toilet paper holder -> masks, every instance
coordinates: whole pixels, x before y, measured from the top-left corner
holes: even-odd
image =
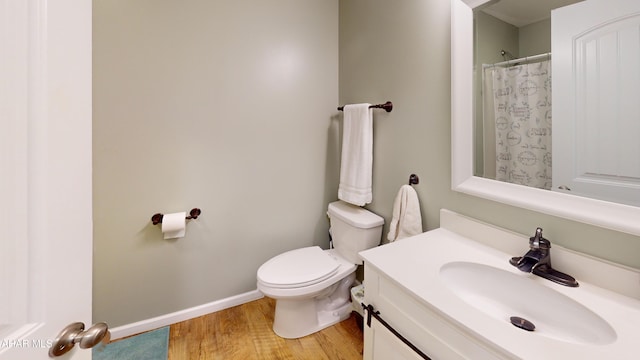
[[[200,214],[201,214],[201,210],[198,208],[194,208],[190,210],[189,216],[185,216],[187,220],[192,219],[197,219]],[[151,220],[154,226],[155,225],[162,223],[162,222],[164,215],[161,213],[157,213],[152,216]]]

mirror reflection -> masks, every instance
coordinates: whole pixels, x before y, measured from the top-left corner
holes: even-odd
[[[578,2],[577,0],[524,1],[520,0],[503,0],[490,2],[474,10],[475,51],[476,123],[475,175],[484,177],[549,190],[552,186],[552,133],[551,38],[551,10]]]
[[[628,99],[637,98],[637,85],[640,81],[638,66],[640,62],[638,20],[632,7],[616,14],[606,13],[613,4],[601,1],[553,0],[536,1],[514,0],[488,1],[474,10],[474,42],[475,144],[474,175],[536,188],[563,192],[626,204],[640,206],[640,161],[637,156],[640,149],[635,138],[625,134],[640,135],[640,126],[632,124],[640,121],[640,107],[625,103]],[[627,0],[616,0],[616,6],[623,8]]]

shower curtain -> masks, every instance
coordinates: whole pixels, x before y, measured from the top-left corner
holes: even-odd
[[[486,69],[485,89],[492,88],[484,94],[493,94],[492,98],[486,97],[484,113],[493,113],[492,119],[496,123],[491,125],[495,130],[495,150],[496,180],[503,181],[545,189],[551,189],[551,71],[550,60],[540,62],[504,67],[490,67]]]

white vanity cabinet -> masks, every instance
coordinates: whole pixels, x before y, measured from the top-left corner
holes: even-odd
[[[434,360],[443,359],[449,360],[466,359],[480,360],[485,359],[508,359],[512,358],[489,348],[466,334],[459,328],[437,311],[418,299],[394,280],[383,274],[384,269],[380,270],[365,261],[365,305],[372,305],[381,318],[428,357]],[[364,328],[365,343],[364,348],[364,360],[412,359],[424,359],[373,316],[369,317],[368,311],[365,311]]]
[[[443,209],[440,214],[441,228],[360,252],[365,264],[364,283],[364,360],[424,359],[443,360],[536,359],[555,360],[574,359],[637,358],[637,326],[640,322],[640,270],[628,268],[553,245],[551,255],[555,268],[576,277],[580,287],[567,287],[519,270],[510,264],[509,258],[529,251],[529,238]],[[535,325],[533,332],[512,325],[512,318],[523,318]],[[473,273],[452,277],[450,270],[459,268],[470,269]]]

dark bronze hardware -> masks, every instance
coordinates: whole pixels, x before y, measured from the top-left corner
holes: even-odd
[[[530,250],[524,256],[511,258],[510,263],[521,271],[533,273],[533,274],[562,285],[572,287],[578,287],[579,283],[571,276],[556,270],[552,268],[550,252],[551,244],[549,240],[542,237],[542,228],[537,228],[535,236],[530,238]]]

